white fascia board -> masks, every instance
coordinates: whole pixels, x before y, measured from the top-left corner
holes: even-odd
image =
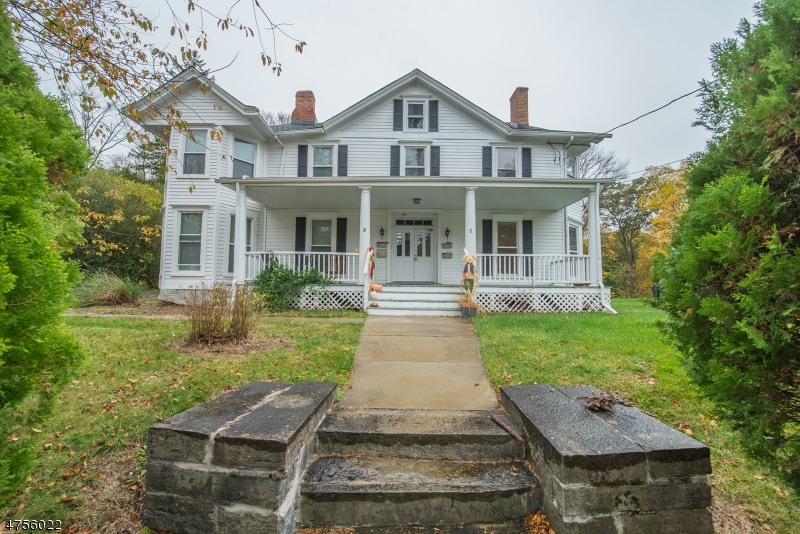
[[[269,186],[351,187],[362,186],[385,187],[475,187],[482,188],[557,187],[569,189],[594,189],[594,184],[607,185],[613,184],[615,180],[589,179],[550,179],[516,178],[456,177],[406,177],[366,176],[364,177],[318,178],[309,177],[303,178],[266,178],[262,177],[242,179],[232,178],[218,178],[214,182],[231,187],[238,183],[248,187]]]

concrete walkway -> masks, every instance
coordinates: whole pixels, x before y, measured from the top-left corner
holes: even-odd
[[[355,359],[355,369],[351,377],[351,387],[337,406],[341,408],[378,409],[496,410],[500,407],[480,357],[478,341],[471,322],[460,318],[438,317],[367,317]]]

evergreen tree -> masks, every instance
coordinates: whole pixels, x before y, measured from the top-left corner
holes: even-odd
[[[8,439],[15,424],[32,421],[46,413],[50,400],[64,382],[80,355],[79,347],[58,316],[66,308],[69,291],[79,277],[76,265],[65,262],[61,256],[80,240],[81,224],[77,218],[78,206],[64,190],[55,184],[68,183],[72,177],[84,170],[89,154],[82,139],[82,133],[58,101],[43,95],[38,88],[33,70],[22,62],[6,14],[0,9],[0,159],[0,501],[24,479],[29,470],[32,454],[25,435],[14,439]],[[24,410],[17,411],[24,400]]]
[[[706,151],[692,156],[686,178],[689,207],[679,222],[667,258],[657,266],[656,277],[663,284],[665,293],[659,305],[670,314],[666,327],[676,345],[687,354],[696,378],[732,419],[740,424],[745,441],[756,454],[771,457],[800,480],[800,276],[800,75],[800,0],[765,0],[756,5],[757,23],[742,21],[735,37],[712,46],[713,81],[704,81],[698,122],[714,133]]]

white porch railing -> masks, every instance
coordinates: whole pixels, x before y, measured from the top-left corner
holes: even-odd
[[[251,281],[265,268],[270,261],[274,261],[288,269],[299,271],[303,271],[316,268],[323,274],[332,278],[335,283],[357,283],[359,278],[358,253],[310,252],[292,252],[279,251],[277,252],[246,252],[246,280]]]
[[[544,255],[522,254],[477,254],[477,266],[481,283],[530,283],[534,285],[565,284],[588,284],[590,280],[590,257],[581,255]]]

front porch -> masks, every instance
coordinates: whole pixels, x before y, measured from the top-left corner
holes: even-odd
[[[432,287],[455,289],[447,306],[439,306],[438,311],[452,311],[457,304],[464,251],[476,255],[480,279],[479,301],[487,311],[610,311],[607,289],[603,287],[600,248],[598,198],[600,182],[524,180],[429,178],[423,181],[400,178],[390,182],[364,178],[286,179],[218,179],[237,191],[235,242],[231,248],[234,283],[249,283],[272,261],[294,271],[318,270],[334,282],[326,291],[309,291],[296,301],[297,307],[332,309],[351,307],[378,313],[388,312],[391,307],[381,303],[382,297],[370,301],[366,273],[367,247],[374,247],[376,254],[375,282],[386,286],[385,292],[400,284],[419,297],[416,306],[404,309],[421,311]],[[263,241],[247,251],[242,237],[247,213],[243,207],[249,197],[265,207]],[[576,202],[588,197],[589,214],[588,255],[583,250],[580,209]]]

